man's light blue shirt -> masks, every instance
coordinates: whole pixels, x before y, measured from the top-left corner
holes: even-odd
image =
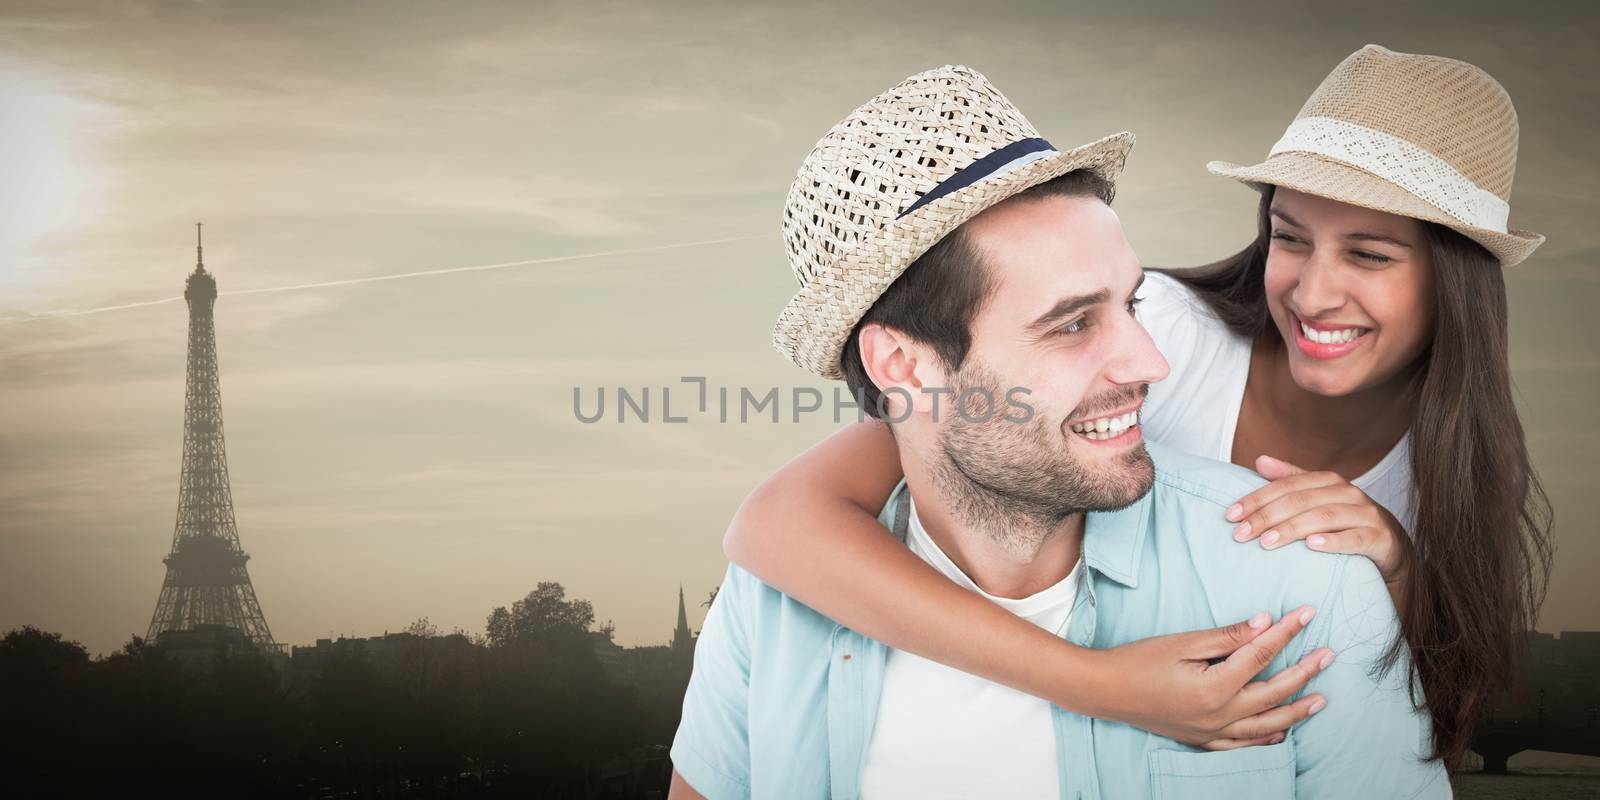
[[[1366,558],[1313,552],[1298,544],[1274,551],[1234,542],[1224,509],[1264,482],[1249,471],[1149,444],[1157,475],[1151,491],[1123,511],[1088,514],[1081,552],[1085,574],[1066,638],[1077,644],[1101,649],[1152,636],[1234,623],[1266,609],[1278,617],[1306,603],[1318,609],[1315,619],[1262,674],[1274,674],[1320,646],[1333,648],[1337,659],[1306,688],[1328,698],[1325,709],[1293,728],[1282,744],[1209,753],[1123,724],[1079,716],[1052,705],[1061,800],[1141,798],[1438,798],[1452,795],[1446,773],[1439,761],[1423,761],[1431,737],[1428,716],[1413,709],[1407,685],[1409,657],[1380,678],[1376,666],[1399,626],[1390,597],[1376,567]],[[731,564],[698,638],[693,671],[671,755],[675,770],[707,798],[856,798],[884,675],[888,647],[840,625]],[[902,480],[878,519],[889,528],[906,487]]]

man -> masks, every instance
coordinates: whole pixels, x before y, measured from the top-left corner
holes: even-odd
[[[892,426],[905,474],[879,520],[947,577],[1080,645],[1101,648],[1246,617],[1262,606],[1293,614],[1308,605],[1319,609],[1294,652],[1276,657],[1274,672],[1325,645],[1340,653],[1312,682],[1335,702],[1271,745],[1205,752],[1128,725],[1091,719],[882,645],[842,627],[731,565],[702,631],[674,749],[674,797],[932,797],[1189,798],[1449,796],[1449,784],[1439,762],[1423,762],[1429,723],[1410,703],[1404,662],[1380,680],[1374,668],[1398,625],[1383,582],[1370,561],[1351,557],[1227,547],[1226,507],[1260,483],[1244,470],[1143,444],[1136,417],[1148,385],[1165,377],[1167,364],[1130,312],[1143,274],[1108,203],[1133,137],[1122,134],[1058,153],[983,76],[960,66],[915,75],[839,123],[807,158],[790,192],[784,225],[791,263],[802,286],[779,319],[774,343],[796,363],[826,377],[843,378]]]

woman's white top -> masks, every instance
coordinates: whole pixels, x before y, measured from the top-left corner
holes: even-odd
[[[1204,457],[1230,462],[1250,364],[1252,341],[1229,330],[1196,293],[1175,279],[1159,273],[1147,272],[1135,313],[1171,366],[1168,378],[1152,385],[1139,421],[1148,439]],[[1350,482],[1392,513],[1409,530],[1413,529],[1413,479],[1409,461],[1409,431],[1373,468]]]

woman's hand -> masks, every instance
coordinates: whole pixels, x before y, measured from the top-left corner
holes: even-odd
[[[1356,554],[1370,558],[1391,587],[1404,579],[1409,561],[1409,537],[1399,520],[1365,493],[1332,471],[1309,472],[1281,460],[1263,455],[1256,460],[1257,472],[1272,482],[1245,496],[1227,510],[1226,519],[1239,523],[1233,537],[1241,543],[1260,538],[1262,548],[1275,549],[1302,538],[1309,549],[1326,552]]]
[[[1322,709],[1326,699],[1318,693],[1281,705],[1330,664],[1335,656],[1329,648],[1319,648],[1265,681],[1252,681],[1309,621],[1315,612],[1308,606],[1297,609],[1269,628],[1265,611],[1249,621],[1220,628],[1155,637],[1104,650],[1089,651],[1099,662],[1091,680],[1096,687],[1097,706],[1090,710],[1092,716],[1123,721],[1150,732],[1213,751],[1281,742],[1288,728]]]

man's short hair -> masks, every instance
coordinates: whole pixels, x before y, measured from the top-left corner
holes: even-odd
[[[958,371],[971,347],[971,323],[995,287],[982,262],[982,258],[963,223],[913,262],[882,294],[852,330],[843,348],[841,368],[847,387],[868,415],[880,418],[881,391],[866,373],[860,354],[859,334],[865,325],[875,323],[891,328],[933,349],[947,371]],[[1002,202],[1037,200],[1057,196],[1093,196],[1110,205],[1116,191],[1113,183],[1094,171],[1080,168],[1034,186]]]

